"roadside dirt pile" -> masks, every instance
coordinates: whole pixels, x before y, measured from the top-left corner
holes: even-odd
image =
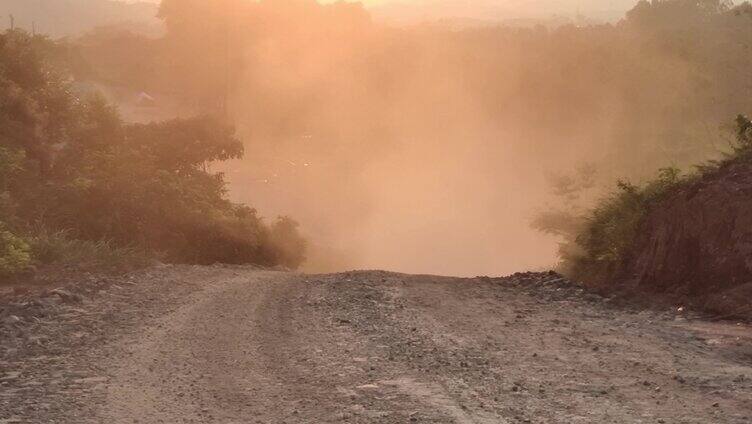
[[[619,280],[630,289],[665,294],[720,316],[752,318],[752,232],[752,163],[737,161],[726,164],[696,180],[681,185],[651,208],[641,225],[631,253],[624,262]]]

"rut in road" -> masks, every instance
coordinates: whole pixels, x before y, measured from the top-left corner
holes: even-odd
[[[172,285],[160,290],[191,287],[172,310],[115,335],[105,345],[84,355],[108,373],[106,381],[95,380],[89,387],[87,408],[66,408],[62,393],[48,392],[50,408],[15,412],[16,419],[36,418],[31,422],[196,423],[396,423],[417,422],[440,423],[749,423],[752,415],[752,337],[748,327],[680,319],[664,313],[615,309],[600,299],[558,282],[552,274],[529,274],[502,279],[462,279],[368,271],[316,276],[253,270],[240,267],[169,267]],[[87,306],[95,310],[97,301],[92,299]]]

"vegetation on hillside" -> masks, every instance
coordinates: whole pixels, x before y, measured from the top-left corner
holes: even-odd
[[[682,175],[677,167],[660,168],[657,177],[642,184],[635,184],[625,181],[618,181],[615,190],[600,199],[590,208],[561,208],[539,213],[533,221],[533,228],[560,237],[562,241],[559,247],[560,269],[570,277],[596,285],[611,281],[619,271],[625,260],[633,249],[633,244],[644,219],[654,205],[679,188],[690,185],[699,178],[713,173],[732,162],[752,160],[752,121],[740,114],[736,119],[735,140],[721,160],[713,160],[697,166],[695,171]],[[575,201],[586,190],[593,187],[578,182],[577,178],[566,178],[555,185],[555,194],[564,197],[564,203]]]
[[[215,262],[297,266],[302,262],[305,244],[291,219],[282,218],[270,225],[263,222],[254,209],[229,201],[226,196],[226,182],[222,173],[211,171],[211,163],[242,157],[243,147],[230,126],[212,116],[206,116],[145,124],[129,124],[122,121],[116,109],[99,96],[77,93],[64,66],[58,66],[56,51],[63,47],[42,37],[15,30],[0,34],[0,274],[7,276],[27,269],[37,261],[51,261],[72,253],[66,250],[119,251],[126,257],[124,249],[157,255],[168,261],[206,264]]]

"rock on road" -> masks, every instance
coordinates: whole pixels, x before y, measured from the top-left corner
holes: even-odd
[[[548,273],[518,275],[501,279],[464,279],[364,271],[315,276],[238,267],[163,266],[111,280],[89,281],[80,292],[47,292],[45,296],[5,299],[0,304],[0,423],[657,423],[752,423],[752,331],[749,326],[681,318],[673,314],[615,308]]]

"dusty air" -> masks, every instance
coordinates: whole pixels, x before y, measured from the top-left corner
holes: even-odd
[[[0,423],[752,423],[752,84],[752,3],[733,0],[0,0]]]

